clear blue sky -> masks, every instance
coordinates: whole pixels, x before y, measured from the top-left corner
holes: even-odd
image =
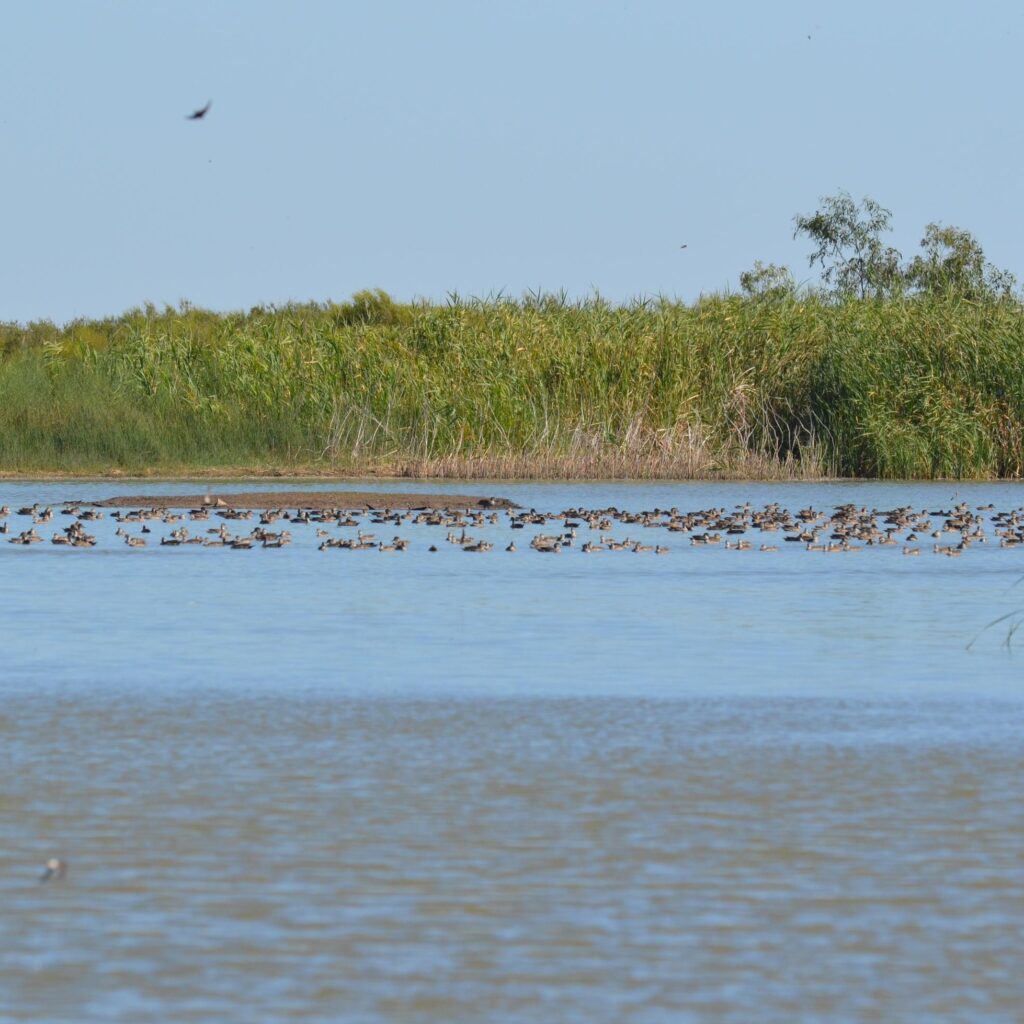
[[[755,258],[785,263],[806,281],[808,244],[792,240],[792,217],[840,188],[876,198],[894,212],[894,245],[913,252],[928,220],[939,220],[973,230],[994,262],[1024,276],[1020,223],[1024,137],[1020,60],[1024,47],[1024,7],[1008,2],[739,2],[727,4],[609,0],[387,0],[360,3],[179,0],[40,2],[4,5],[0,81],[0,321],[114,314],[147,300],[233,310],[271,301],[343,299],[359,288],[382,287],[399,298],[565,289],[576,296],[598,290],[612,300],[661,293],[687,298],[731,286]],[[213,109],[200,123],[183,118],[210,98]]]

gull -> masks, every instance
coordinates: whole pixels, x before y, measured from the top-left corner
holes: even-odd
[[[63,880],[66,876],[68,867],[67,862],[57,858],[50,858],[46,864],[44,872],[40,877],[40,882],[46,882],[52,879]]]
[[[203,119],[211,107],[213,101],[208,101],[205,106],[195,111],[191,114],[186,116],[186,119],[193,120]]]

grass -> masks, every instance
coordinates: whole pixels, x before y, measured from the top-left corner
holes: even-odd
[[[832,302],[812,295],[768,301],[717,295],[691,305],[661,300],[614,306],[597,298],[575,303],[558,296],[404,305],[369,291],[344,304],[307,304],[221,315],[193,308],[136,310],[108,320],[0,326],[0,471],[11,473],[191,473],[227,470],[487,477],[813,477],[835,475],[892,478],[1019,477],[1024,469],[1024,312],[1016,303],[925,300]]]

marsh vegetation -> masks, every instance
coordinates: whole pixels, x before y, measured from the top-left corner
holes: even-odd
[[[706,296],[692,304],[657,298],[623,304],[546,294],[399,304],[382,291],[362,292],[346,303],[298,304],[221,314],[191,307],[138,309],[106,320],[0,325],[0,470],[11,472],[196,472],[206,470],[361,472],[435,476],[679,478],[709,476],[1019,477],[1024,469],[1024,312],[1009,277],[991,267],[969,233],[929,224],[919,257],[907,262],[880,241],[888,212],[839,196],[796,225],[815,242],[824,286],[798,289],[788,269],[759,263],[741,279],[741,293]]]
[[[659,300],[616,307],[596,298],[576,303],[548,296],[520,301],[453,299],[445,305],[396,305],[379,294],[342,305],[299,305],[220,315],[190,308],[135,311],[111,320],[4,328],[0,381],[0,466],[9,471],[261,467],[375,470],[427,475],[684,477],[714,475],[843,475],[910,478],[1019,476],[1024,468],[1024,318],[1017,303],[944,298],[833,301],[795,294],[767,300],[718,295],[691,305]]]

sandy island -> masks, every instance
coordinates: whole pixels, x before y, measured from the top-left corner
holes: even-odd
[[[175,494],[118,496],[95,501],[79,501],[74,504],[102,507],[138,508],[153,507],[171,508],[198,507],[205,505],[219,505],[224,507],[260,509],[276,508],[337,509],[502,509],[519,507],[507,498],[453,494],[347,491],[269,491],[217,492],[212,491],[202,494]]]

